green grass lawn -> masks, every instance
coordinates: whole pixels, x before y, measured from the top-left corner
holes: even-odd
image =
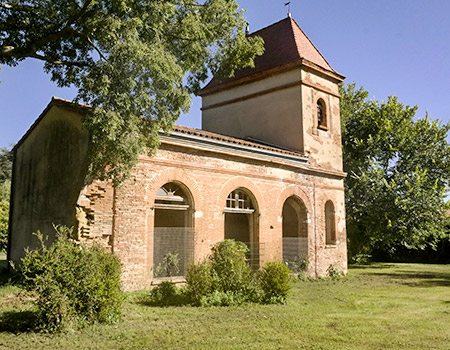
[[[10,328],[12,320],[25,318],[31,306],[30,300],[15,287],[7,286],[0,287],[0,349],[231,349],[406,349],[410,350],[441,349],[450,350],[450,265],[394,264],[377,264],[369,266],[351,268],[348,277],[338,281],[321,281],[296,282],[286,305],[246,305],[238,307],[212,307],[208,308],[180,307],[154,308],[141,303],[143,292],[130,294],[126,303],[123,322],[116,325],[96,325],[77,331],[53,334],[14,331]]]

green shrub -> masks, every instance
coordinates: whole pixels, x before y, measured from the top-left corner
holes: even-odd
[[[253,276],[251,268],[246,261],[246,254],[248,250],[247,246],[243,243],[228,239],[226,239],[213,246],[210,260],[212,264],[212,268],[217,277],[215,289],[225,292],[239,292],[246,291],[253,288]]]
[[[70,239],[71,229],[61,226],[56,226],[56,239],[48,249],[41,233],[36,233],[42,245],[39,250],[28,251],[22,262],[21,271],[25,287],[37,294],[38,321],[42,328],[49,330],[59,330],[67,327],[80,326],[97,322],[114,322],[120,320],[123,297],[120,281],[121,265],[118,257],[104,251],[101,246],[95,245],[88,247],[77,243]]]
[[[198,264],[191,265],[188,269],[186,279],[186,290],[192,304],[197,305],[212,305],[216,306],[237,305],[247,301],[255,301],[257,297],[257,285],[252,271],[246,260],[247,247],[244,243],[231,240],[224,240],[213,246],[211,255],[208,260]]]
[[[292,281],[289,268],[282,262],[270,262],[266,263],[264,267],[260,273],[260,285],[262,289],[264,294],[263,301],[267,303],[284,303],[291,286]]]
[[[151,290],[149,295],[148,304],[155,306],[163,306],[161,307],[170,306],[177,306],[182,305],[187,303],[186,297],[182,289],[177,287],[174,282],[170,281],[163,281],[158,285]]]
[[[216,280],[217,278],[213,271],[211,262],[205,261],[197,264],[192,264],[188,267],[186,275],[186,285],[187,293],[189,297],[193,304],[200,304],[200,299],[205,296],[211,293],[214,289],[215,285],[217,285]]]
[[[327,269],[327,276],[333,280],[337,280],[343,277],[343,272],[339,270],[335,264],[330,264],[328,268]]]

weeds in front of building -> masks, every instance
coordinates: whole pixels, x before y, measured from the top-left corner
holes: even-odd
[[[213,246],[212,252],[208,259],[197,264],[193,264],[188,267],[186,277],[186,285],[178,288],[172,281],[164,281],[151,291],[147,299],[150,305],[160,306],[189,304],[199,306],[224,306],[239,305],[245,303],[285,303],[292,281],[289,269],[283,262],[269,262],[259,271],[253,271],[247,262],[246,256],[248,249],[244,243],[231,240],[225,240]]]
[[[64,226],[56,226],[56,239],[50,246],[41,233],[36,234],[40,242],[39,249],[28,252],[22,260],[21,273],[23,286],[30,292],[34,299],[35,309],[26,329],[50,331],[79,328],[94,323],[113,323],[121,319],[124,296],[120,282],[121,264],[117,256],[110,254],[98,245],[86,246],[70,238],[72,231]],[[253,270],[248,262],[248,248],[245,243],[232,240],[225,240],[213,246],[210,256],[206,260],[187,266],[185,286],[180,287],[170,280],[162,282],[145,296],[145,303],[154,306],[174,306],[181,305],[204,306],[232,306],[247,303],[274,304],[286,302],[294,276],[289,267],[297,273],[305,273],[309,263],[307,259],[299,257],[290,262],[268,262],[258,271]],[[178,272],[178,255],[172,252],[165,256],[158,269],[162,275],[176,276]],[[330,266],[328,273],[331,278],[342,275],[334,266]]]
[[[123,296],[120,280],[121,272],[121,264],[119,258],[107,252],[100,246],[96,245],[88,246],[82,245],[70,238],[72,230],[62,226],[55,226],[56,232],[56,239],[50,246],[39,231],[36,235],[41,243],[39,249],[27,252],[26,256],[22,259],[21,274],[24,287],[34,295],[36,308],[33,328],[48,331],[53,331],[79,327],[97,322],[104,323],[112,323],[121,320]]]

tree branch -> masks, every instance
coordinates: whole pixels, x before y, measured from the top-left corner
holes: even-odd
[[[68,18],[67,22],[62,29],[51,34],[41,38],[31,45],[32,51],[36,52],[41,50],[40,48],[50,42],[59,40],[63,38],[72,34],[77,34],[75,35],[81,36],[82,34],[78,31],[71,27],[74,22],[84,17],[88,8],[92,1],[93,0],[85,0],[79,12]]]
[[[28,57],[38,59],[52,64],[59,65],[72,66],[85,67],[89,66],[89,62],[77,62],[61,60],[55,60],[46,56],[35,53],[32,53],[25,57]]]
[[[1,46],[0,49],[0,56],[9,57],[14,56],[14,51],[17,49],[13,46]]]
[[[6,10],[16,11],[27,12],[33,11],[35,10],[33,6],[25,5],[11,5],[5,2],[0,2],[0,8],[2,8]]]
[[[35,52],[21,52],[18,48],[11,46],[2,46],[0,49],[0,56],[7,57],[14,57],[19,59],[22,58],[33,58],[57,65],[76,66],[81,67],[85,67],[89,66],[89,62],[85,61],[85,62],[82,61],[78,62],[74,61],[56,60],[43,55],[38,54]]]
[[[108,61],[108,60],[103,54],[100,50],[100,49],[96,47],[96,46],[88,36],[87,39],[90,45],[96,50],[99,55],[104,61]]]

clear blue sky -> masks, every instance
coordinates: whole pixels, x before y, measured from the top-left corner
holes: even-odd
[[[354,81],[368,90],[372,99],[384,100],[391,95],[397,95],[404,104],[419,106],[418,116],[423,117],[427,109],[431,118],[450,122],[450,0],[380,0],[372,1],[350,0],[291,0],[291,12],[293,17],[335,70],[347,77],[346,82]],[[59,89],[42,70],[42,64],[34,60],[28,60],[13,68],[1,66],[0,77],[0,148],[17,142],[43,110],[53,96],[72,99],[77,92],[73,89]],[[237,0],[241,7],[247,10],[246,15],[252,32],[285,18],[288,11],[284,4],[288,0]],[[201,128],[200,99],[194,98],[190,113],[179,120],[179,124]]]

